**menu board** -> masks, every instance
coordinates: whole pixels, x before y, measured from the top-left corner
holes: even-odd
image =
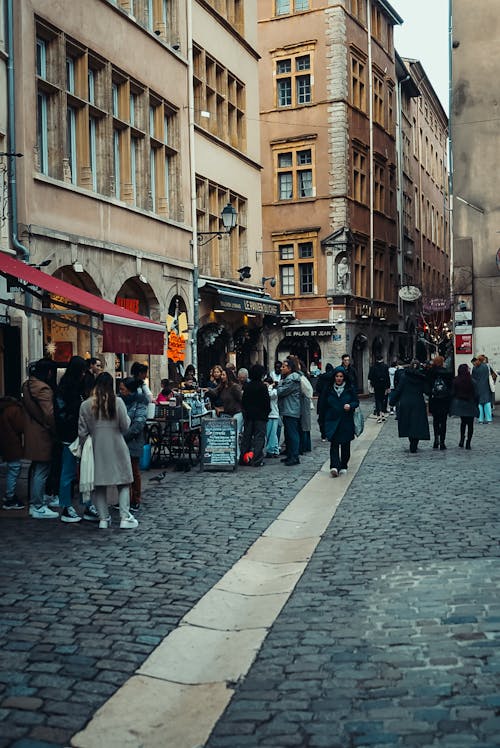
[[[235,419],[227,418],[218,418],[203,420],[202,424],[201,441],[201,451],[200,470],[234,470],[237,465],[237,423]]]

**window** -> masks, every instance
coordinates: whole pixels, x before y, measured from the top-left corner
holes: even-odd
[[[384,252],[379,250],[375,249],[374,254],[373,270],[374,274],[373,283],[374,298],[380,300],[385,299],[384,284]]]
[[[195,105],[195,118],[196,124],[242,152],[246,149],[246,89],[244,84],[229,70],[199,47],[193,47],[193,67],[194,73],[193,82]]]
[[[388,83],[387,90],[388,114],[387,129],[390,134],[394,134],[394,129],[395,125],[394,118],[394,85],[392,81]]]
[[[274,243],[278,260],[277,274],[280,282],[280,296],[310,295],[315,293],[315,249],[317,237],[310,235],[297,235],[284,241],[280,240]]]
[[[353,55],[351,57],[351,100],[353,105],[363,111],[366,111],[366,71],[365,62]]]
[[[383,213],[385,212],[385,168],[381,165],[375,162],[374,167],[374,209]]]
[[[39,172],[82,188],[113,197],[144,210],[151,210],[161,216],[180,219],[179,176],[179,135],[176,109],[139,82],[132,80],[93,52],[40,21],[37,25],[36,47],[37,99],[37,167]]]
[[[311,71],[312,67],[310,54],[305,54],[301,51],[296,54],[285,58],[276,59],[276,107],[280,107],[300,106],[311,103],[312,99]]]
[[[365,13],[366,4],[366,0],[351,0],[351,12],[360,22],[364,24],[366,22]]]
[[[356,296],[364,297],[368,297],[368,286],[367,255],[367,248],[364,244],[357,242],[354,247],[354,292]]]
[[[213,8],[223,17],[243,36],[244,34],[244,27],[243,6],[244,0],[205,0]]]
[[[286,15],[299,12],[304,11],[309,9],[309,4],[310,0],[275,0],[275,15],[278,16],[282,15]]]
[[[367,160],[366,155],[355,149],[353,149],[353,182],[352,193],[353,199],[360,203],[367,204]]]
[[[384,83],[383,79],[374,73],[373,76],[373,120],[382,126],[385,126],[384,109]]]
[[[313,151],[311,147],[305,148],[302,144],[290,145],[288,150],[275,149],[275,158],[277,193],[277,200],[292,200],[315,197],[313,166]]]
[[[237,278],[237,269],[249,264],[247,237],[247,203],[246,199],[230,191],[225,187],[215,183],[197,174],[196,180],[197,226],[198,232],[220,230],[221,224],[220,214],[225,206],[230,202],[237,214],[237,224],[228,236],[224,236],[220,241],[214,241],[207,244],[199,258],[200,270],[202,274],[223,278]]]

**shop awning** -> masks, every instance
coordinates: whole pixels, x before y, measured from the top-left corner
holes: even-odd
[[[8,254],[0,252],[0,274],[22,282],[30,287],[35,287],[64,298],[71,304],[90,311],[93,315],[103,320],[103,352],[157,354],[163,354],[165,326],[121,307],[98,296],[32,267]]]
[[[281,307],[280,302],[273,299],[267,294],[261,294],[253,293],[237,287],[211,281],[207,282],[201,281],[199,286],[204,290],[213,292],[217,294],[216,306],[228,311],[239,311],[246,314],[257,314],[269,316],[279,316]]]

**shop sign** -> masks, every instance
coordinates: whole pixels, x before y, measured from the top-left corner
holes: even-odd
[[[116,297],[116,304],[121,307],[131,312],[138,314],[139,312],[139,300],[132,298]]]
[[[409,286],[404,286],[400,288],[398,293],[400,298],[404,301],[409,302],[413,302],[419,299],[421,295],[421,292],[419,288],[415,286],[407,285]]]
[[[293,328],[284,328],[284,331],[287,337],[307,337],[311,336],[316,337],[330,337],[334,331],[333,327],[323,328],[307,328],[301,327],[297,329]]]
[[[276,302],[254,299],[245,298],[243,295],[239,298],[229,295],[223,293],[219,293],[217,302],[221,308],[230,311],[239,311],[245,313],[249,313],[275,316],[279,314],[279,304]]]
[[[449,298],[426,298],[423,302],[423,311],[428,313],[443,311],[450,308],[451,302]]]
[[[200,468],[202,471],[211,469],[222,470],[232,470],[236,469],[237,463],[237,424],[235,419],[222,417],[204,420],[202,424],[201,439],[201,449]]]
[[[472,354],[472,334],[455,334],[455,350],[457,354],[463,354],[467,355]]]

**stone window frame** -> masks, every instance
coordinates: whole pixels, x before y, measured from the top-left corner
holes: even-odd
[[[366,55],[351,47],[351,102],[353,106],[365,113],[367,112],[367,60]]]
[[[246,85],[238,77],[204,49],[198,45],[193,44],[193,78],[194,100],[194,116],[195,124],[241,152],[246,152],[247,144],[246,119]]]
[[[37,145],[35,149],[35,167],[38,172],[61,181],[106,197],[112,197],[131,206],[168,218],[179,219],[179,198],[180,142],[177,108],[81,43],[37,17],[36,22],[36,36],[37,54],[44,41],[46,58],[45,76],[35,69],[37,97]],[[146,112],[149,101],[154,101],[162,121],[168,120],[168,143],[164,133],[150,134]],[[156,164],[154,190],[151,182],[152,175],[147,165],[153,151]],[[46,109],[46,131],[40,134],[40,105]],[[67,79],[67,70],[71,71],[71,84]],[[42,148],[48,152],[46,165]],[[116,166],[119,162],[119,184]]]
[[[313,42],[274,50],[273,55],[274,77],[274,94],[275,108],[279,110],[297,108],[311,105],[314,101],[314,52],[315,46]],[[279,90],[280,92],[280,83],[289,81],[290,87],[290,104],[280,104]],[[298,98],[299,86],[301,78],[308,78],[309,99],[299,103]],[[278,72],[278,64],[286,61],[290,61],[290,69],[281,73]],[[309,56],[309,66],[307,69],[298,67],[298,60]]]
[[[273,251],[275,258],[275,275],[279,281],[278,298],[286,298],[310,297],[317,294],[317,284],[316,280],[318,276],[317,264],[318,256],[318,233],[311,231],[306,232],[295,232],[273,238]],[[311,291],[304,291],[302,285],[306,270],[311,276]],[[293,292],[283,292],[285,278],[289,280],[290,276],[293,280]],[[301,253],[301,248],[308,247],[307,254]]]
[[[310,0],[274,0],[274,16],[279,17],[298,14],[310,10]]]
[[[179,43],[179,0],[107,0],[112,4],[118,7],[139,25],[151,33],[154,33],[157,38],[171,45]]]
[[[279,203],[290,202],[315,199],[316,195],[316,156],[315,141],[312,139],[300,139],[293,141],[289,140],[272,145],[272,151],[274,171],[274,188],[275,202]],[[310,172],[311,182],[311,195],[299,195],[301,173]],[[290,174],[291,178],[291,196],[285,198],[280,196],[280,178],[286,174]],[[310,150],[310,162],[299,162],[299,155]],[[289,154],[291,156],[289,165],[280,166],[280,157]]]
[[[373,101],[373,121],[385,129],[385,83],[384,74],[376,68],[373,68],[372,75]]]
[[[368,246],[366,241],[355,239],[353,248],[354,270],[354,275],[353,292],[357,297],[368,298]]]
[[[387,183],[387,173],[386,164],[381,160],[375,157],[373,164],[373,183],[374,187],[373,196],[373,210],[386,215]]]
[[[352,147],[352,199],[355,201],[364,205],[368,205],[368,162],[369,156],[365,145],[354,143]]]
[[[204,1],[221,16],[242,36],[244,36],[244,15],[243,8],[244,0],[206,0]]]

